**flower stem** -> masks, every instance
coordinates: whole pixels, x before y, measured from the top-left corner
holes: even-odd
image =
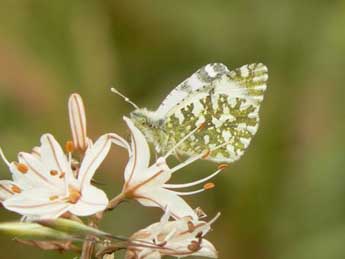
[[[84,241],[82,249],[82,251],[80,259],[91,259],[94,253],[95,247],[95,237],[91,235],[87,235],[89,236],[86,236],[86,241]],[[99,222],[102,218],[102,214],[97,214],[93,217],[91,217],[88,225],[91,227],[98,229],[98,224]]]
[[[111,210],[118,206],[126,197],[126,195],[122,192],[114,198],[108,203],[107,210]]]

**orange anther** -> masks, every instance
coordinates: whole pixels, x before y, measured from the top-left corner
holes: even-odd
[[[18,163],[17,166],[18,171],[19,171],[24,174],[25,174],[27,173],[29,169],[28,166],[22,163]]]
[[[50,175],[54,176],[58,174],[58,171],[56,170],[51,170],[50,173]]]
[[[214,188],[215,186],[215,184],[211,182],[210,182],[208,183],[207,183],[203,186],[204,190],[209,190]]]
[[[223,170],[229,167],[229,165],[227,164],[219,164],[218,166],[218,170]]]
[[[199,130],[201,130],[205,128],[207,124],[208,123],[205,122],[201,123],[198,127]]]
[[[50,201],[54,201],[54,200],[58,199],[58,196],[56,195],[52,196],[50,196],[49,199]]]
[[[21,193],[22,190],[17,186],[16,185],[12,185],[11,190],[13,191],[11,192],[17,193]]]
[[[81,194],[79,190],[72,186],[69,186],[69,194],[68,201],[73,204],[77,203],[81,196]]]
[[[65,177],[65,172],[61,172],[59,176],[60,180],[61,179]]]
[[[203,159],[207,159],[211,152],[212,151],[208,149],[204,151],[204,153],[201,158]]]
[[[73,141],[67,141],[65,145],[65,149],[67,153],[72,153],[74,150],[74,146]]]

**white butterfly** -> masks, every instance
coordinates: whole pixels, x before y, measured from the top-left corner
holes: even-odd
[[[176,87],[164,100],[155,112],[144,108],[140,108],[131,102],[136,108],[131,114],[131,118],[137,127],[142,130],[148,141],[153,143],[159,153],[163,154],[183,140],[182,144],[178,145],[175,150],[177,154],[190,156],[197,155],[206,150],[210,150],[207,159],[217,162],[232,162],[240,158],[258,129],[259,117],[259,109],[267,86],[268,70],[262,63],[246,65],[231,71],[224,65],[217,62],[203,67]],[[195,131],[190,136],[186,137],[191,131]]]

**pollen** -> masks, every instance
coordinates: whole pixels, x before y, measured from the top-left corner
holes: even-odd
[[[25,174],[27,173],[29,169],[28,166],[22,163],[18,163],[17,166],[18,171],[24,174]]]
[[[22,189],[21,191],[21,187],[20,189],[17,185],[13,185],[11,188],[12,192],[17,193],[21,193]]]
[[[72,141],[67,141],[65,145],[65,150],[67,153],[71,153],[73,152],[75,148],[74,149],[74,145]]]
[[[50,173],[50,175],[55,176],[59,173],[58,172],[57,170],[51,170]]]
[[[56,195],[52,196],[50,196],[49,199],[50,201],[54,201],[54,200],[58,199],[58,196]]]
[[[207,183],[203,186],[204,190],[209,190],[214,188],[215,186],[215,184],[211,182],[210,182],[208,183]]]
[[[70,185],[69,188],[69,193],[68,202],[73,204],[77,203],[81,196],[81,195],[80,191],[76,188]]]
[[[219,164],[218,166],[218,170],[223,170],[229,167],[229,165],[227,164]]]

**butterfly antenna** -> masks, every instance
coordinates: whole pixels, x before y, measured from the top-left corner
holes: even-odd
[[[117,90],[117,89],[113,87],[112,86],[111,91],[114,93],[118,95],[124,99],[124,101],[132,105],[135,109],[139,109],[139,106],[138,106],[127,97]]]

